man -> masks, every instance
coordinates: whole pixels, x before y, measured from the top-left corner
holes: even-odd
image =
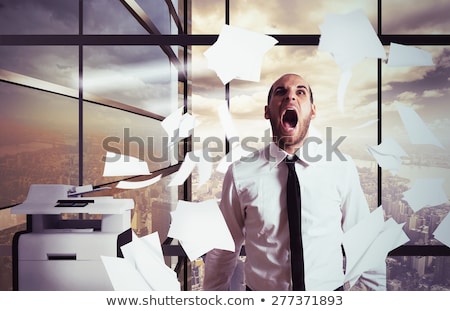
[[[231,279],[241,247],[245,244],[246,256],[245,269],[245,280],[248,290],[343,290],[345,263],[342,242],[343,234],[370,213],[365,197],[360,185],[356,168],[350,157],[324,156],[323,145],[307,143],[310,123],[316,116],[316,107],[310,86],[301,76],[294,74],[285,74],[274,82],[270,90],[264,115],[270,122],[274,141],[250,157],[241,159],[230,166],[224,178],[220,207],[236,246],[236,252],[215,249],[207,254],[205,261],[204,290],[228,290]],[[299,184],[296,189],[300,189],[300,209],[301,217],[299,233],[300,237],[290,231],[292,214],[288,210],[287,197],[291,190],[287,190],[288,168],[285,158],[291,159]],[[362,275],[361,281],[371,289],[385,290],[385,266]],[[296,287],[291,272],[295,271],[301,266],[302,287]],[[304,263],[295,258],[293,249],[298,247],[292,244],[298,243],[303,251]],[[318,147],[313,153],[312,146]]]

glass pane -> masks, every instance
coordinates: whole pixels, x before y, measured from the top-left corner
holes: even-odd
[[[440,256],[407,256],[397,257],[387,257],[387,289],[391,291],[450,291],[450,257]]]
[[[262,33],[271,34],[320,34],[319,26],[323,23],[325,17],[327,13],[341,14],[345,14],[360,8],[370,20],[374,28],[377,29],[377,0],[367,0],[329,1],[325,0],[317,1],[301,1],[281,0],[267,1],[262,5],[261,1],[255,0],[248,0],[246,1],[230,1],[230,23],[231,25]],[[205,14],[203,18],[199,17],[200,19],[208,19],[211,17]],[[198,17],[194,14],[194,19]]]
[[[132,212],[132,228],[138,236],[144,236],[154,232],[158,232],[162,244],[167,239],[167,235],[170,225],[171,219],[170,212],[175,210],[178,199],[183,197],[178,192],[178,187],[168,186],[175,174],[173,174],[163,178],[156,183],[148,187],[140,189],[124,191],[118,195],[118,197],[127,198],[133,198],[136,206]]]
[[[78,11],[79,13],[78,1],[44,0],[16,0],[12,1],[3,1],[0,8],[2,18],[0,18],[0,34],[74,34],[78,33]]]
[[[12,72],[53,83],[74,89],[78,89],[78,47],[58,46],[0,46],[0,69],[8,70]]]
[[[389,67],[383,64],[383,140],[392,139],[405,151],[406,156],[401,157],[401,164],[397,170],[383,170],[383,206],[388,216],[392,216],[398,223],[406,222],[404,229],[410,239],[409,244],[440,244],[434,237],[433,233],[437,225],[450,210],[450,204],[446,201],[434,203],[433,199],[435,195],[430,195],[431,191],[437,189],[429,189],[422,194],[416,193],[424,202],[417,202],[408,198],[404,193],[412,188],[415,182],[425,179],[442,179],[443,196],[450,197],[450,182],[448,178],[450,171],[449,133],[450,129],[449,117],[450,113],[448,85],[448,79],[450,72],[448,61],[449,49],[445,47],[418,47],[433,54],[435,66],[417,67]],[[417,115],[417,119],[401,119],[399,109],[405,109]],[[407,128],[414,130],[421,128],[421,122],[429,135],[423,129],[416,133],[409,133]],[[433,136],[437,143],[432,141]]]
[[[36,183],[47,183],[78,184],[78,101],[73,99],[6,83],[0,83],[0,96],[2,100],[0,107],[0,165],[3,178],[0,181],[0,206],[8,206],[22,202],[26,197],[30,185]]]
[[[149,33],[137,20],[120,1],[99,0],[93,1],[84,1],[84,33],[89,34],[147,34]],[[144,19],[149,19],[156,27],[161,34],[171,34],[171,19],[167,5],[164,0],[155,0],[149,1],[145,0],[135,1],[145,13]]]
[[[122,177],[103,177],[104,162],[103,159],[107,151],[132,156],[146,161],[148,165],[150,172],[164,168],[169,166],[169,157],[167,149],[167,140],[165,132],[161,126],[159,121],[107,107],[88,103],[84,105],[84,167],[83,182],[86,184],[103,184],[124,178]]]
[[[404,5],[406,4],[404,0],[382,0],[382,30],[383,34],[410,34],[414,35],[421,34],[446,34],[450,33],[450,20],[448,17],[448,12],[450,12],[450,2],[446,0],[438,0],[422,1],[418,2],[413,5]]]
[[[201,1],[197,0],[193,0],[192,3],[192,34],[218,34],[225,23],[225,1],[221,0],[205,0]]]
[[[83,1],[83,32],[86,34],[149,34],[137,21],[120,1],[100,0],[93,1]]]
[[[172,72],[172,67],[168,59],[159,46],[90,46],[84,48],[84,69],[83,76],[84,92],[107,98],[161,115],[166,116],[178,107],[177,75]]]

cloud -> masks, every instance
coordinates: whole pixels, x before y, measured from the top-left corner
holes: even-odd
[[[427,90],[423,91],[422,97],[427,98],[432,98],[441,97],[445,95],[442,90],[435,89],[433,90]]]
[[[401,101],[411,101],[418,97],[418,94],[414,92],[408,91],[406,91],[401,93],[396,97]]]

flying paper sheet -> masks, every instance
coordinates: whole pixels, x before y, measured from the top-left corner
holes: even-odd
[[[448,199],[443,188],[443,184],[446,179],[440,178],[424,178],[422,179],[416,179],[414,180],[410,189],[403,193],[404,198],[415,213],[416,212],[425,207],[430,207],[440,205],[448,202]]]
[[[384,263],[388,252],[407,242],[409,239],[402,229],[404,224],[398,224],[391,218],[385,222],[382,208],[379,207],[359,223],[344,234],[343,243],[346,255],[346,269],[345,282],[349,281],[352,287],[361,275],[365,272],[375,269]]]
[[[391,43],[390,46],[389,55],[387,65],[392,67],[411,66],[433,66],[434,64],[430,53],[416,47],[408,46],[395,43]]]
[[[435,238],[442,243],[449,247],[450,247],[450,214],[449,212],[439,225],[437,229],[433,232]]]
[[[168,236],[179,240],[182,247],[191,261],[195,260],[214,248],[235,251],[235,245],[231,235],[220,210],[215,200],[208,200],[201,202],[190,202],[179,200],[175,211],[171,212],[172,220],[169,230]]]
[[[185,181],[192,173],[195,168],[197,168],[199,179],[198,187],[207,182],[210,178],[212,174],[212,160],[209,156],[209,151],[202,149],[199,150],[191,151],[186,154],[184,160],[181,165],[174,177],[169,184],[169,186],[177,186],[182,185]]]
[[[102,256],[102,261],[106,269],[111,282],[115,290],[147,290],[180,291],[180,285],[176,273],[165,264],[158,233],[156,232],[141,238],[137,237],[133,231],[133,237],[131,242],[120,247],[125,258],[119,258]]]
[[[368,149],[369,153],[374,157],[380,167],[384,169],[388,170],[395,175],[398,171],[402,163],[401,157],[407,157],[408,155],[398,143],[392,138],[386,138],[382,143],[377,146],[369,146]]]
[[[167,134],[169,138],[169,145],[178,142],[180,139],[185,138],[190,136],[192,130],[198,123],[195,117],[188,113],[183,113],[184,108],[182,107],[173,112],[162,121],[161,125]]]
[[[214,70],[224,85],[234,79],[237,79],[258,82],[260,79],[261,66],[264,54],[278,42],[273,37],[232,26],[224,24],[217,40],[204,54],[208,62],[208,68]]]
[[[134,264],[127,260],[123,258],[111,257],[105,256],[101,256],[101,259],[106,270],[114,290],[117,291],[146,291],[151,290],[149,286],[146,282],[142,276],[136,269]]]
[[[444,148],[443,146],[437,139],[424,122],[416,112],[415,110],[409,107],[401,105],[397,105],[397,109],[400,115],[400,117],[407,132],[411,143],[414,144],[429,144]]]
[[[124,176],[145,175],[149,175],[150,173],[148,166],[146,162],[137,158],[130,156],[118,154],[108,151],[105,158],[105,162],[103,176],[107,177],[112,176]]]
[[[158,233],[156,232],[146,237],[139,238],[134,236],[131,242],[121,247],[122,252],[125,258],[135,265],[136,270],[141,274],[151,290],[161,290],[180,291],[180,285],[175,272],[166,265],[162,256],[162,252]]]
[[[232,118],[231,114],[228,108],[227,103],[228,102],[224,101],[218,106],[218,114],[223,130],[224,128],[226,138],[230,141],[237,143],[239,142],[239,136],[233,121]]]
[[[342,111],[344,107],[344,98],[346,90],[352,75],[351,71],[353,66],[360,62],[365,58],[377,58],[386,59],[386,54],[382,44],[379,39],[370,22],[362,10],[358,10],[345,14],[327,14],[323,23],[319,26],[321,34],[318,50],[331,53],[342,72],[338,87],[338,108]]]
[[[156,177],[142,181],[133,182],[127,181],[121,181],[117,184],[116,188],[123,189],[137,189],[146,187],[151,185],[161,180],[162,175],[161,175],[156,176]]]

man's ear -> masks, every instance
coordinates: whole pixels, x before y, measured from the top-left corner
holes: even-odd
[[[311,105],[311,119],[314,119],[316,116],[316,106],[313,102]]]
[[[266,104],[265,109],[264,115],[265,119],[270,119],[270,110],[268,104],[267,106]]]

